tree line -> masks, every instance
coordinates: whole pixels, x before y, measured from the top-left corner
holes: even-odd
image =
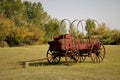
[[[1,47],[10,46],[18,46],[31,45],[47,43],[51,39],[54,32],[54,35],[58,35],[59,34],[60,26],[60,20],[53,18],[49,15],[48,14],[44,9],[41,3],[41,2],[36,3],[32,3],[28,1],[15,0],[0,0],[0,45]],[[95,29],[95,28],[89,33],[92,34],[97,35],[97,31],[99,30],[101,35],[102,35],[101,40],[104,44],[119,44],[120,42],[120,31],[118,30],[111,30],[107,28],[105,24],[104,25],[103,23],[99,25],[99,28]],[[86,22],[86,26],[87,24],[88,23],[89,25],[93,25],[93,23],[91,24],[89,24],[91,21],[89,18]],[[64,26],[62,29],[62,31],[66,31]],[[71,32],[73,30],[74,33],[74,30],[75,29],[71,28]],[[81,35],[81,33],[78,34]]]
[[[86,27],[85,25],[86,29],[90,35],[91,36],[92,34],[94,38],[95,37],[98,36],[103,44],[108,45],[113,45],[120,44],[120,31],[116,29],[114,29],[112,30],[107,27],[105,23],[102,23],[98,25],[98,26],[97,28],[95,22],[90,19],[87,19],[86,23]],[[90,28],[88,31],[88,26]]]
[[[46,43],[51,37],[51,33],[54,32],[54,29],[58,29],[60,21],[56,19],[51,18],[51,17],[43,8],[41,3],[40,2],[36,3],[32,3],[28,1],[21,2],[23,1],[19,0],[0,0],[0,46],[17,46],[28,45],[39,44]],[[56,34],[58,33],[57,31]]]

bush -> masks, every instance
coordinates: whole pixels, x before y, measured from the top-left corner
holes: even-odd
[[[102,43],[108,45],[112,44],[113,45],[120,44],[120,31],[116,30],[112,30],[112,31],[106,33],[102,35],[101,39]]]
[[[0,47],[9,47],[8,43],[5,41],[1,41],[0,43]]]

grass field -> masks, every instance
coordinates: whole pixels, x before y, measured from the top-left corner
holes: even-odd
[[[44,60],[46,61],[32,63],[31,66],[30,66],[26,68],[22,68],[22,66],[20,63],[20,61],[22,61],[34,59],[38,59],[44,57],[45,57],[48,46],[46,45],[42,45],[40,46],[32,46],[20,47],[4,48],[0,48],[0,80],[120,80],[120,45],[113,46],[109,45],[105,46],[106,50],[107,53],[105,58],[103,62],[101,63],[95,64],[91,63],[91,60],[89,59],[83,63],[80,63],[74,64],[70,66],[66,66],[63,57],[63,62],[59,64],[55,65],[50,65],[46,63],[48,61]]]

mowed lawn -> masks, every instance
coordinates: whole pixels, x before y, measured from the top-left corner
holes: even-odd
[[[106,50],[106,56],[103,62],[95,64],[91,62],[90,58],[88,58],[86,59],[88,60],[83,63],[72,64],[71,66],[66,66],[63,58],[61,63],[56,65],[53,65],[47,64],[47,60],[43,60],[45,61],[31,63],[29,67],[25,68],[23,68],[22,64],[19,62],[22,61],[36,59],[42,58],[46,56],[47,48],[48,50],[48,45],[42,45],[38,46],[30,46],[20,47],[4,48],[0,48],[0,80],[120,80],[120,45],[109,45],[105,46]]]

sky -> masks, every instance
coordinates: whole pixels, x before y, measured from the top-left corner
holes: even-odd
[[[88,18],[97,20],[100,23],[105,23],[108,28],[113,29],[119,29],[120,31],[120,0],[27,0],[25,1],[37,2],[41,2],[44,9],[52,18],[56,18],[61,20],[64,19],[68,19],[72,21],[76,19],[88,19]]]

